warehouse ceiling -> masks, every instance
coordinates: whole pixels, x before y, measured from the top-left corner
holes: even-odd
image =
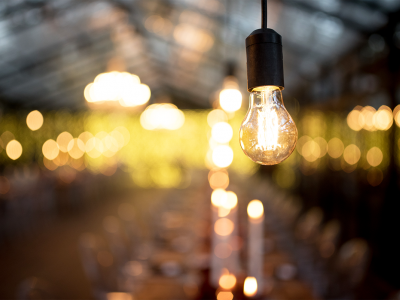
[[[246,92],[245,38],[261,25],[260,0],[116,0],[112,1],[66,0],[1,0],[0,5],[0,99],[2,106],[20,109],[84,109],[86,104],[83,94],[84,88],[100,73],[113,70],[126,71],[139,75],[142,82],[150,86],[152,93],[151,103],[166,96],[179,101],[189,107],[210,108],[210,100],[221,87],[228,65],[233,63],[242,91]],[[390,13],[400,9],[400,1],[396,0],[274,0],[270,0],[268,9],[269,27],[274,29],[283,36],[286,89],[296,90],[303,78],[317,78],[322,67],[333,63],[368,40],[372,34],[387,24]],[[371,47],[379,47],[379,37],[372,40]]]

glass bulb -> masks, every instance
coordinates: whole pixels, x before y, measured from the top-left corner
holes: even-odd
[[[276,86],[264,86],[253,89],[250,96],[249,110],[241,126],[239,135],[241,148],[248,157],[255,162],[264,165],[274,165],[279,163],[288,158],[295,148],[298,137],[298,133],[296,125],[288,112],[284,106],[280,88]]]

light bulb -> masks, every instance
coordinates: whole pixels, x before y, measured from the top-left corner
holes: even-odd
[[[251,91],[249,109],[240,129],[240,144],[242,149],[247,156],[255,162],[264,165],[275,165],[285,160],[294,151],[298,137],[298,133],[296,125],[288,112],[284,106],[280,88],[276,86],[264,86],[255,88]]]

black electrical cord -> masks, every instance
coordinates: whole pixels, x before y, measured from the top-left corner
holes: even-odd
[[[261,28],[263,29],[267,29],[267,0],[261,0],[262,12],[262,21]]]
[[[278,33],[271,29],[267,28],[267,0],[261,0],[261,10],[262,16],[261,29],[254,30],[246,39],[247,72],[248,82],[248,91],[250,92],[255,88],[263,86],[277,86],[283,89],[284,87],[283,61],[282,44],[282,38]]]

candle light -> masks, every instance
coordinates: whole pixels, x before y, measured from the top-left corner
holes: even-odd
[[[245,296],[250,297],[256,296],[258,288],[257,281],[255,277],[248,277],[245,279],[244,286],[244,292]]]
[[[212,245],[210,284],[215,287],[218,287],[220,279],[224,275],[223,270],[228,269],[234,274],[238,273],[240,269],[239,258],[239,252],[235,244],[238,233],[237,206],[238,200],[236,194],[231,191],[226,191],[222,189],[215,189],[211,196],[212,222],[213,226]]]
[[[263,279],[263,234],[264,214],[264,210],[262,202],[258,200],[252,200],[248,205],[247,209],[249,225],[248,228],[248,275],[250,276],[247,285],[248,288],[253,287],[254,290],[254,279],[255,281],[255,290],[253,296],[260,292]],[[245,286],[246,289],[246,283]]]
[[[107,296],[107,300],[132,300],[133,298],[131,294],[120,292],[109,292],[111,293],[107,293],[106,298]]]
[[[234,288],[236,284],[236,278],[234,275],[227,272],[227,273],[222,275],[220,278],[219,283],[220,287],[226,290],[230,290]]]

